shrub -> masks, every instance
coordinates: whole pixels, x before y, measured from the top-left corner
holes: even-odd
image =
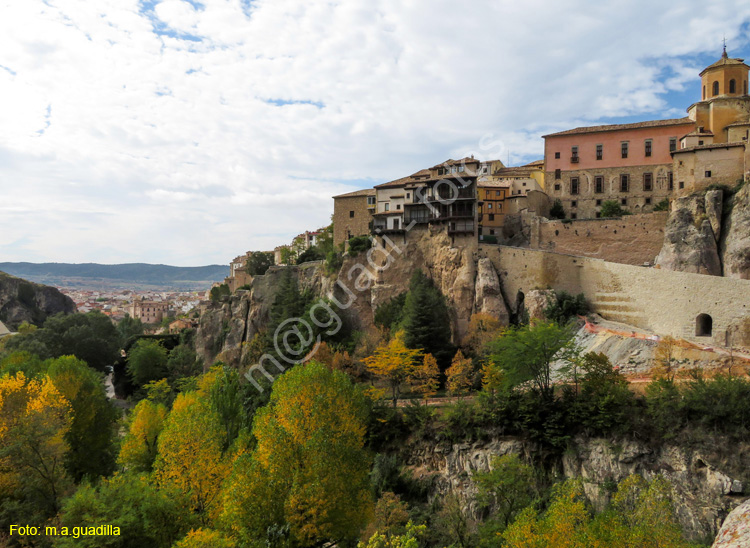
[[[328,252],[326,259],[326,272],[330,274],[337,272],[340,270],[343,264],[343,254],[338,252],[334,250]]]
[[[306,262],[313,261],[323,260],[327,257],[323,253],[319,248],[315,246],[311,246],[297,257],[296,262],[298,265]]]
[[[601,206],[600,215],[602,218],[617,217],[621,217],[625,215],[629,215],[631,213],[625,210],[624,210],[619,202],[615,200],[605,200]]]
[[[370,237],[365,235],[350,238],[348,242],[349,244],[349,248],[348,253],[350,257],[354,257],[367,250],[372,246],[372,242]]]
[[[224,298],[224,297],[229,296],[231,292],[227,284],[221,284],[213,287],[210,291],[209,297],[212,302],[218,302]]]
[[[574,296],[564,291],[559,292],[555,292],[555,298],[549,298],[547,306],[544,312],[547,319],[563,325],[577,316],[584,316],[588,314],[590,310],[590,306],[587,302],[583,293]]]
[[[401,322],[403,318],[403,312],[407,294],[405,291],[377,308],[374,317],[374,321],[375,325],[385,328],[395,330]]]
[[[565,219],[565,212],[562,203],[560,199],[556,199],[553,204],[550,210],[550,219]]]
[[[664,199],[655,205],[653,210],[656,212],[659,211],[668,211],[669,209],[669,205],[670,203],[668,198],[664,198]]]
[[[273,253],[267,252],[253,252],[246,262],[245,268],[247,273],[252,276],[264,275],[270,266],[274,265],[274,258]]]

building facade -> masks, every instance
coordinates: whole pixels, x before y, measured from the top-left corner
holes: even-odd
[[[333,220],[334,232],[333,237],[335,246],[344,245],[352,237],[369,234],[372,217],[376,207],[376,189],[364,189],[353,192],[334,196],[334,213]]]
[[[164,317],[168,316],[169,310],[169,303],[165,301],[147,301],[143,298],[135,300],[131,305],[129,312],[131,317],[139,319],[144,323],[151,324],[160,323]]]

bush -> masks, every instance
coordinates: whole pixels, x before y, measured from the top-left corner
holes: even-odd
[[[306,262],[324,260],[326,257],[320,249],[315,246],[311,246],[297,257],[296,264],[299,265]]]
[[[404,422],[414,436],[421,438],[429,438],[432,432],[435,415],[435,410],[428,406],[422,404],[420,400],[412,400],[403,410]]]
[[[214,302],[218,302],[227,296],[231,295],[231,292],[227,284],[221,284],[211,288],[209,296],[210,300]]]
[[[389,329],[396,330],[403,318],[403,312],[406,299],[407,293],[402,293],[377,308],[374,317],[374,322],[377,326]]]
[[[338,272],[341,268],[343,264],[343,254],[333,250],[329,251],[326,257],[326,271],[330,274]]]
[[[348,253],[350,257],[354,257],[367,250],[371,248],[372,244],[372,241],[370,237],[365,235],[357,236],[350,238],[348,242],[349,246]]]
[[[561,201],[560,199],[556,199],[553,204],[550,210],[550,219],[565,219],[566,215]]]
[[[630,215],[630,212],[624,210],[619,202],[615,200],[607,200],[602,203],[600,214],[601,218],[620,217],[626,215]]]
[[[657,212],[658,211],[668,211],[669,209],[669,205],[670,203],[668,198],[665,198],[657,204],[655,206],[653,210],[653,211]]]
[[[264,275],[270,266],[274,265],[274,258],[273,253],[267,252],[253,252],[247,260],[245,267],[247,273],[252,276]]]
[[[555,298],[550,298],[544,312],[547,319],[563,325],[578,316],[584,316],[588,314],[590,310],[590,306],[587,302],[583,293],[574,296],[564,291],[559,292],[555,292]]]

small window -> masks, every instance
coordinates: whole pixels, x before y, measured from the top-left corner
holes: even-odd
[[[628,199],[624,198],[622,199],[621,200],[621,205],[626,206],[627,204],[627,200]]]
[[[652,139],[651,141],[650,139],[645,141],[645,156],[647,157],[651,157],[652,153]]]
[[[577,213],[574,212],[570,214],[571,219],[576,219],[577,217]]]
[[[577,208],[577,202],[578,201],[575,200],[571,201],[571,207],[575,208],[576,206]]]
[[[628,192],[629,190],[629,175],[623,173],[620,177],[620,187],[621,185],[620,191],[623,192]]]
[[[684,189],[684,181],[680,181],[678,187],[679,185],[679,189]]]
[[[676,151],[677,147],[677,139],[675,138],[670,138],[669,141],[669,151],[672,152]]]
[[[396,204],[396,210],[400,210],[401,208],[401,204]]]
[[[384,206],[384,211],[386,211],[386,212],[390,210],[390,203],[385,203]]]
[[[523,182],[522,185],[523,186],[525,187],[527,184],[526,182]]]
[[[707,178],[711,178],[712,174],[713,173],[709,170],[705,171],[705,177]]]
[[[368,196],[367,199],[367,204],[370,205],[375,205],[376,201],[376,200],[375,196]]]
[[[703,140],[699,140],[698,142],[698,146],[702,146],[704,143],[704,141]]]
[[[410,199],[410,193],[407,192],[406,194],[406,198],[407,200]]]
[[[489,221],[494,221],[495,215],[493,214],[489,214],[488,217],[489,217]]]
[[[555,179],[561,179],[561,171],[560,169],[556,169],[555,172]]]
[[[570,193],[573,195],[577,195],[579,192],[579,178],[577,177],[572,177],[571,180],[571,188]]]
[[[495,191],[496,196],[500,196],[500,191],[498,190]]]
[[[643,178],[643,187],[644,191],[652,191],[653,189],[653,174],[651,173],[644,173]]]
[[[489,234],[491,235],[495,235],[495,230],[493,229],[489,229]]]
[[[621,154],[622,158],[628,158],[628,142],[622,142],[621,145]]]
[[[352,210],[349,211],[349,216],[350,218],[354,218],[354,216],[355,212]]]
[[[716,80],[713,84],[713,91],[712,95],[716,97],[719,93],[719,82],[717,81]]]
[[[603,193],[604,181],[604,177],[602,176],[596,176],[595,179],[595,193]]]
[[[600,206],[602,205],[602,201],[601,199],[597,199],[596,202],[596,206]]]
[[[465,168],[465,166],[463,164],[458,166],[458,172],[464,172]]]
[[[733,79],[731,79],[729,83],[729,93],[736,93],[736,81]]]
[[[488,209],[492,209],[493,208],[493,204],[492,203],[488,203]]]
[[[560,152],[555,152],[555,159],[560,159],[561,155],[560,157]]]
[[[554,185],[554,190],[556,191],[560,191],[561,185],[559,183]]]
[[[702,97],[704,101],[706,98],[706,86],[704,85],[702,89]]]
[[[649,196],[648,198],[645,199],[645,203],[646,205],[650,205],[652,200]]]
[[[602,160],[603,156],[603,145],[601,144],[597,144],[596,147],[596,160]]]
[[[671,172],[668,172],[668,190],[671,191],[673,190],[673,172],[669,171]]]

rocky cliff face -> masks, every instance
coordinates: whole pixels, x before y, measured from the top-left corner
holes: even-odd
[[[669,444],[655,449],[633,440],[611,440],[581,437],[573,441],[556,466],[566,478],[579,477],[583,479],[586,494],[597,511],[605,508],[611,498],[611,487],[631,474],[639,474],[649,480],[660,473],[672,483],[676,515],[685,532],[693,539],[713,538],[727,513],[743,500],[745,487],[739,480],[714,465],[713,458]],[[476,490],[471,479],[475,471],[489,471],[493,458],[507,454],[529,455],[535,451],[535,447],[511,437],[473,443],[443,444],[418,444],[406,453],[407,465],[417,477],[431,481],[433,497],[451,492],[459,494],[472,518],[481,517],[475,500]]]
[[[747,500],[731,512],[723,524],[711,548],[746,548],[750,547],[750,500]]]
[[[727,217],[724,229],[724,237],[722,243],[722,252],[723,274],[725,276],[743,279],[750,279],[750,184],[746,184],[732,197],[731,206],[731,211]]]
[[[718,251],[718,237],[713,227],[720,231],[721,191],[708,191],[705,196],[697,195],[675,199],[665,230],[664,246],[656,259],[656,264],[660,267],[672,270],[713,275],[721,275],[721,263]]]
[[[48,316],[60,313],[76,313],[76,307],[72,300],[53,287],[34,283],[0,272],[0,321],[4,322],[10,329],[15,329],[24,321],[40,325]]]

